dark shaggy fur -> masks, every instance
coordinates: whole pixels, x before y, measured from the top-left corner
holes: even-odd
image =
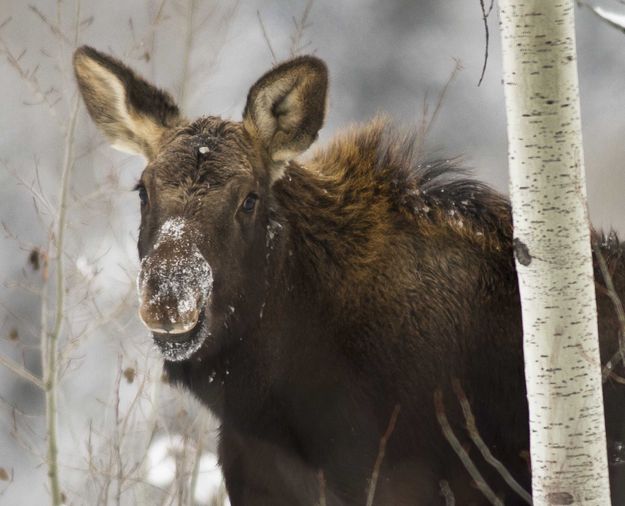
[[[395,405],[401,406],[398,423],[389,441],[377,494],[377,505],[442,504],[438,481],[449,480],[460,504],[486,504],[444,439],[434,413],[433,395],[438,388],[444,392],[447,412],[462,442],[469,441],[449,380],[456,377],[467,392],[481,432],[494,453],[529,490],[527,414],[522,361],[520,311],[512,249],[511,217],[508,201],[448,161],[419,162],[411,155],[410,142],[379,121],[349,131],[303,165],[291,161],[285,176],[274,185],[273,219],[282,225],[281,242],[270,258],[276,268],[268,284],[264,316],[241,343],[219,356],[165,365],[172,379],[187,386],[222,416],[223,462],[234,504],[315,504],[319,493],[318,472],[323,470],[329,504],[363,504],[379,443]],[[625,389],[612,380],[605,386],[606,409],[611,445],[625,438],[623,408]],[[613,307],[602,289],[598,290],[603,362],[616,351],[618,330]],[[621,245],[614,236],[602,243],[620,293],[625,293]],[[471,455],[506,504],[522,504],[472,448]],[[624,495],[615,496],[615,504],[624,504]]]
[[[514,260],[511,215],[508,200],[484,185],[471,180],[451,160],[424,162],[416,156],[414,134],[400,135],[381,120],[350,130],[302,163],[288,154],[303,150],[314,138],[323,118],[326,72],[321,61],[306,57],[275,68],[252,87],[242,124],[207,116],[189,124],[177,117],[163,120],[160,107],[146,117],[123,116],[127,127],[137,121],[156,136],[130,143],[150,160],[139,185],[144,193],[139,249],[142,259],[185,262],[184,246],[159,240],[161,227],[171,217],[183,217],[193,243],[211,267],[215,277],[212,297],[193,332],[169,338],[181,343],[203,332],[207,337],[201,348],[186,360],[165,362],[169,379],[188,388],[221,419],[220,456],[232,505],[318,505],[322,496],[330,506],[364,505],[380,443],[395,409],[400,412],[388,442],[375,495],[375,505],[441,505],[440,480],[448,481],[459,506],[487,504],[442,434],[434,412],[434,394],[440,391],[452,427],[491,486],[507,505],[523,504],[471,445],[451,383],[456,378],[467,394],[484,441],[522,485],[530,489],[528,419],[523,370],[521,315]],[[604,385],[613,504],[624,505],[625,388],[613,378]],[[86,101],[107,102],[90,91],[99,87],[110,96],[129,71],[113,58],[80,50],[78,75]],[[606,362],[618,350],[618,320],[596,268],[602,362]],[[599,240],[619,294],[625,294],[624,247],[614,235]],[[125,92],[130,110],[141,110],[140,104],[133,105],[135,91]],[[118,142],[125,129],[102,127]],[[170,110],[168,97],[153,95]],[[98,123],[98,109],[88,108]],[[143,276],[152,276],[144,261]],[[620,363],[613,372],[625,374]]]

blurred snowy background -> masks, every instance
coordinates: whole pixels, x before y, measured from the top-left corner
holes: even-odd
[[[485,35],[479,0],[351,0],[341,1],[275,0],[236,2],[224,0],[44,1],[0,0],[0,217],[0,504],[48,504],[45,396],[37,380],[43,376],[41,343],[47,343],[61,321],[58,345],[58,460],[62,494],[67,504],[221,504],[224,499],[214,454],[217,424],[193,399],[163,383],[159,357],[137,319],[134,283],[137,267],[135,244],[139,218],[138,196],[130,190],[141,172],[143,161],[109,149],[79,103],[73,135],[67,136],[77,96],[70,63],[73,49],[83,43],[114,54],[175,96],[187,116],[210,114],[240,119],[248,87],[277,60],[299,52],[314,52],[328,63],[331,75],[330,108],[321,143],[352,121],[364,121],[383,111],[402,124],[415,124],[432,115],[447,83],[444,100],[428,133],[427,145],[434,156],[461,156],[479,177],[505,192],[507,176],[504,106],[496,10],[490,15],[490,56],[483,83],[477,87],[484,58]],[[577,10],[579,65],[590,210],[595,225],[625,233],[625,204],[621,194],[625,180],[625,36],[581,5]],[[62,259],[64,284],[59,294],[56,290],[59,209],[63,166],[69,167]],[[625,5],[617,0],[605,0],[599,4],[610,12],[625,13]]]

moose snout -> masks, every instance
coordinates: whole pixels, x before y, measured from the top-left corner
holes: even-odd
[[[151,331],[156,333],[175,334],[182,334],[190,331],[197,325],[200,315],[200,302],[198,299],[195,306],[192,310],[181,310],[177,301],[166,303],[160,301],[151,303],[149,301],[141,304],[139,311],[140,318],[146,327]]]
[[[192,331],[197,325],[210,297],[213,283],[212,271],[208,263],[195,244],[179,232],[185,228],[179,224],[176,229],[176,234],[166,234],[173,226],[167,221],[161,230],[160,237],[151,253],[143,259],[137,283],[140,304],[139,313],[141,320],[150,331],[161,334],[182,334]]]

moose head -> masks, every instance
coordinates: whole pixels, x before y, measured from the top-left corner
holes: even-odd
[[[289,161],[307,149],[316,138],[324,120],[328,71],[319,59],[308,56],[296,58],[276,67],[260,78],[250,89],[241,123],[207,115],[193,121],[185,119],[169,94],[151,85],[117,60],[84,45],[74,53],[74,68],[79,86],[90,116],[116,149],[145,157],[147,164],[137,185],[141,208],[141,223],[138,244],[141,267],[137,281],[142,321],[153,334],[154,340],[168,361],[185,360],[201,349],[215,353],[226,344],[224,330],[236,310],[238,320],[250,323],[262,316],[263,292],[266,288],[269,252],[274,234],[272,185],[281,178]]]

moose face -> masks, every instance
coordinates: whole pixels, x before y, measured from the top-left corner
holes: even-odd
[[[216,353],[226,344],[227,330],[232,323],[249,324],[259,317],[265,295],[272,207],[272,184],[281,177],[289,160],[309,147],[316,137],[324,116],[327,75],[325,65],[317,58],[303,57],[284,63],[265,75],[251,88],[241,122],[229,122],[216,117],[204,117],[192,122],[183,119],[170,96],[147,83],[118,61],[89,47],[82,47],[74,54],[74,67],[79,87],[90,115],[116,148],[145,156],[148,163],[137,185],[141,209],[141,223],[138,246],[141,266],[137,282],[141,316],[167,361],[186,360],[201,349],[206,353]]]
[[[215,118],[205,118],[176,131],[169,142],[164,142],[157,155],[146,167],[137,186],[142,216],[138,247],[141,265],[138,281],[141,319],[154,335],[155,341],[169,360],[187,359],[205,343],[217,345],[218,330],[224,327],[237,308],[247,307],[251,312],[263,290],[264,284],[258,282],[265,273],[267,215],[270,190],[261,157],[241,125],[225,122]]]

